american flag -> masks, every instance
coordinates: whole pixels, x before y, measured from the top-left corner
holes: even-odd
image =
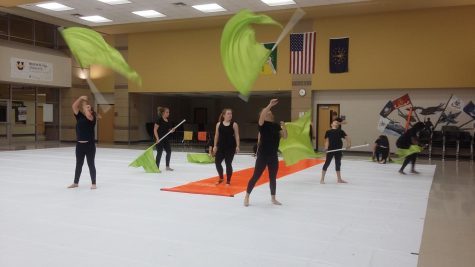
[[[290,34],[290,74],[313,74],[315,71],[315,50],[316,36],[316,32],[309,32],[305,33]]]

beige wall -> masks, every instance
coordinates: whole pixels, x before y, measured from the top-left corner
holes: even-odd
[[[313,26],[297,28],[293,31],[312,30],[317,31],[316,70],[311,88],[315,90],[350,89],[415,88],[471,87],[475,85],[475,37],[472,33],[475,22],[475,7],[459,7],[457,8],[444,8],[365,15],[322,18],[313,21]],[[129,63],[143,76],[144,84],[141,89],[132,84],[130,91],[141,92],[234,91],[227,79],[220,61],[219,46],[222,28],[209,28],[207,29],[134,34],[129,35]],[[259,78],[254,87],[255,91],[276,90],[290,90],[292,76],[288,74],[289,58],[289,41],[287,37],[279,46],[278,61],[279,70],[276,76],[264,76]],[[344,74],[329,74],[329,38],[350,36],[350,45],[349,72]],[[281,29],[269,27],[265,30],[258,28],[257,35],[260,41],[273,41]]]
[[[408,93],[414,106],[428,107],[432,106],[436,106],[442,103],[445,105],[451,94],[453,94],[467,103],[469,101],[475,101],[475,97],[474,88],[469,89],[428,89],[422,90],[414,89],[376,90],[340,90],[314,91],[313,98],[313,106],[314,118],[316,118],[317,104],[340,104],[340,114],[346,116],[347,124],[343,125],[343,130],[351,137],[354,145],[368,143],[372,144],[381,133],[378,131],[377,127],[380,117],[379,113],[389,100],[393,100]],[[405,126],[405,120],[397,115],[397,111],[393,111],[389,118],[395,121],[400,122]],[[435,115],[429,116],[418,115],[422,121],[428,116],[434,124],[438,119],[440,112]],[[460,123],[464,123],[470,119],[468,115],[462,112],[457,119]],[[390,137],[391,147],[394,152],[395,137]],[[362,149],[369,151],[370,148]],[[441,125],[438,125],[439,130]]]
[[[128,36],[129,43],[128,58],[131,65],[143,77],[143,85],[140,89],[134,84],[130,82],[130,92],[184,92],[207,91],[235,91],[228,81],[221,62],[220,51],[220,41],[222,28],[205,29],[134,34]],[[289,42],[287,37],[278,48],[278,74],[274,76],[260,76],[255,85],[260,91],[271,90],[288,90],[290,86],[290,77],[288,73],[289,55]],[[275,40],[281,30],[277,27],[259,27],[257,37],[259,42],[270,42]]]
[[[372,89],[399,88],[444,88],[475,87],[475,36],[472,29],[475,24],[475,6],[470,7],[446,8],[400,12],[372,15],[341,17],[315,20],[315,29],[317,33],[317,73],[313,75],[314,89],[319,90],[344,89]],[[349,72],[342,74],[329,74],[329,39],[333,37],[349,37]]]

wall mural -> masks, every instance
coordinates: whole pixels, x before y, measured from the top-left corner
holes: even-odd
[[[424,107],[414,105],[408,93],[396,99],[388,101],[379,114],[380,118],[378,125],[378,130],[382,133],[389,135],[398,136],[402,134],[408,128],[417,122],[423,122],[434,130],[441,130],[443,126],[455,126],[462,130],[475,130],[475,104],[471,101],[465,102],[452,94],[445,103],[439,103],[432,106]]]

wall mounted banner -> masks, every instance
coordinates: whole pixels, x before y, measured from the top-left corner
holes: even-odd
[[[46,62],[34,61],[26,59],[21,59],[13,57],[10,59],[11,63],[11,78],[31,80],[42,81],[47,81],[49,82],[53,81],[53,64]]]
[[[263,75],[269,75],[276,74],[277,72],[277,49],[279,48],[275,48],[271,53],[268,59],[264,65],[263,65],[261,73]],[[263,46],[269,50],[270,50],[274,47],[275,43],[264,43]]]

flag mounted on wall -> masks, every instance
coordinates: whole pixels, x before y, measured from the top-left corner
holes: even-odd
[[[269,75],[276,74],[277,72],[277,48],[278,50],[277,46],[271,53],[268,59],[264,65],[263,64],[261,74],[264,75]],[[269,50],[270,50],[274,47],[275,43],[264,43],[263,46]]]
[[[348,72],[349,38],[331,38],[330,41],[330,73],[343,73]]]
[[[308,32],[306,33],[296,33],[290,34],[290,74],[311,74],[315,73],[315,54],[316,36],[316,32]]]

